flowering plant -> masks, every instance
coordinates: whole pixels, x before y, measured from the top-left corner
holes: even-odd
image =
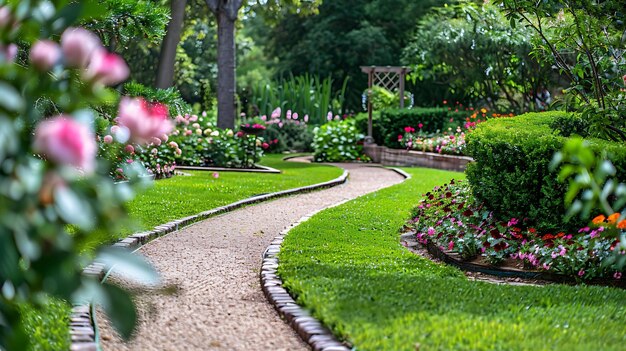
[[[312,151],[311,145],[313,141],[313,135],[308,125],[309,119],[308,115],[301,116],[296,112],[289,110],[283,116],[282,109],[279,107],[273,110],[269,118],[264,115],[259,118],[266,125],[267,129],[262,135],[269,147],[268,151],[273,152],[293,151],[298,152],[305,152]]]
[[[443,249],[459,254],[463,259],[470,260],[480,255],[493,264],[499,264],[508,259],[521,264],[527,268],[541,270],[570,275],[583,279],[591,279],[597,277],[612,277],[620,280],[623,272],[619,265],[614,265],[614,254],[625,256],[625,252],[616,253],[615,249],[620,243],[613,237],[605,235],[609,230],[626,230],[626,221],[617,222],[620,214],[614,214],[608,218],[597,216],[590,227],[580,228],[576,233],[541,233],[536,229],[525,225],[526,221],[513,218],[503,221],[472,197],[470,187],[464,182],[452,181],[444,186],[433,188],[414,210],[410,224],[416,231],[417,240],[423,244],[431,242]]]
[[[454,133],[451,128],[446,132],[429,136],[423,133],[419,125],[418,126],[418,132],[415,128],[408,126],[404,129],[405,133],[398,136],[398,140],[402,146],[410,150],[455,155],[464,155],[465,145],[465,134],[459,126]]]
[[[98,148],[95,132],[96,114],[92,108],[106,103],[112,93],[106,86],[116,85],[128,77],[128,67],[120,57],[107,51],[94,34],[83,29],[64,27],[87,14],[88,7],[76,2],[23,1],[0,5],[0,126],[0,227],[0,286],[0,349],[23,349],[28,342],[17,306],[22,303],[42,304],[50,296],[78,302],[93,301],[101,303],[122,336],[129,337],[137,317],[130,296],[117,286],[104,284],[81,274],[84,265],[93,258],[94,253],[83,250],[93,232],[115,233],[125,218],[123,203],[133,196],[132,187],[140,181],[133,176],[142,172],[138,164],[123,165],[132,182],[115,186],[108,175],[109,166],[105,160],[97,158]],[[154,131],[167,132],[170,121],[146,112],[146,107],[133,100],[126,100],[120,104],[118,126],[122,133],[106,138],[106,142],[124,147],[130,141],[142,144]],[[98,261],[107,266],[123,262],[142,282],[157,283],[157,275],[149,265],[135,256],[113,249],[98,250]],[[60,38],[60,42],[38,36],[42,33]],[[66,230],[70,226],[74,229],[71,236]]]

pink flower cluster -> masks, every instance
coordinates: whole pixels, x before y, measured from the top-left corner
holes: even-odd
[[[173,123],[169,120],[167,106],[159,103],[148,103],[142,98],[131,98],[125,97],[120,101],[119,114],[116,120],[119,125],[129,130],[131,141],[141,144],[147,144],[151,142],[156,138],[161,140],[164,136],[171,132],[173,128]]]

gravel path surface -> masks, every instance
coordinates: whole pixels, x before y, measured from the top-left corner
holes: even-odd
[[[162,275],[165,284],[175,284],[179,289],[173,294],[158,294],[142,295],[138,302],[141,320],[136,337],[129,343],[122,343],[107,324],[102,315],[98,316],[102,346],[106,350],[305,350],[310,349],[278,315],[263,295],[259,281],[259,272],[264,250],[279,232],[313,211],[401,182],[404,178],[392,171],[360,164],[337,164],[350,171],[348,183],[336,187],[311,193],[293,196],[251,206],[209,219],[149,243],[140,250],[154,265]]]

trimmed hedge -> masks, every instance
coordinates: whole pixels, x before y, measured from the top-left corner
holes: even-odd
[[[519,219],[528,218],[539,228],[546,231],[572,229],[588,224],[588,219],[574,218],[566,223],[564,218],[567,211],[563,201],[568,185],[557,181],[558,170],[550,171],[549,165],[555,152],[560,151],[567,139],[564,135],[575,134],[581,124],[578,117],[564,112],[526,113],[517,117],[492,119],[480,124],[477,128],[466,136],[467,152],[476,161],[468,165],[466,173],[474,194],[479,200],[484,202],[503,219],[514,217]],[[587,139],[596,153],[607,151],[618,172],[618,178],[622,181],[626,180],[626,149],[623,144],[596,139]]]
[[[418,129],[418,124],[422,124],[422,131],[426,133],[433,133],[446,129],[450,127],[454,128],[465,123],[465,119],[469,116],[470,112],[466,111],[455,112],[444,108],[415,108],[411,109],[389,109],[381,111],[379,115],[373,114],[373,136],[377,144],[393,148],[403,148],[398,141],[398,135],[403,134],[405,127],[410,126]],[[365,134],[367,134],[367,113],[357,115],[357,127]]]

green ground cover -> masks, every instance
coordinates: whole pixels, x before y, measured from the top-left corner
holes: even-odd
[[[615,288],[553,285],[544,287],[520,286],[500,286],[487,283],[470,281],[458,270],[414,255],[399,244],[398,231],[409,217],[411,208],[417,204],[422,194],[452,178],[461,179],[464,174],[424,169],[405,169],[414,177],[399,185],[357,199],[335,208],[324,211],[296,228],[286,238],[280,256],[279,272],[289,290],[308,308],[338,335],[353,344],[357,350],[622,350],[626,341],[624,326],[626,322],[626,292]]]
[[[339,168],[325,165],[290,162],[282,161],[283,155],[266,155],[260,164],[282,170],[282,174],[219,172],[219,178],[213,178],[213,172],[189,172],[193,176],[178,176],[168,179],[156,181],[153,186],[137,196],[128,206],[130,215],[137,223],[136,229],[148,229],[160,224],[244,199],[257,194],[279,191],[314,184],[331,180],[341,175],[343,171]],[[47,305],[43,313],[30,306],[21,306],[31,338],[31,350],[53,351],[69,349],[68,318],[70,307],[66,302],[56,300]],[[94,246],[101,243],[114,241],[132,233],[134,229],[128,228],[115,238],[94,235],[88,246]]]

